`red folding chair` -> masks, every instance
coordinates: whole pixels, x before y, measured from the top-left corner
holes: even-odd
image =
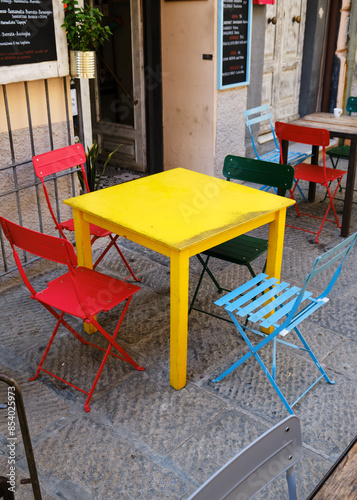
[[[306,163],[301,163],[295,166],[295,176],[296,182],[293,188],[290,192],[291,198],[294,198],[294,193],[300,180],[316,183],[325,186],[330,201],[324,217],[320,217],[310,214],[300,212],[297,204],[294,205],[298,216],[303,215],[323,220],[317,232],[294,226],[289,225],[289,227],[316,234],[315,242],[319,243],[318,238],[323,226],[326,221],[336,223],[338,227],[341,227],[338,218],[334,204],[334,199],[343,178],[347,171],[330,168],[326,168],[326,147],[329,143],[330,137],[328,130],[294,125],[280,122],[276,122],[275,126],[276,134],[280,143],[280,148],[281,162],[283,161],[282,152],[282,141],[292,141],[292,142],[322,147],[323,161],[323,166]],[[330,190],[330,182],[337,180],[336,187],[332,194]],[[327,219],[328,213],[332,207],[335,220]]]
[[[141,289],[136,285],[125,282],[84,267],[77,267],[77,258],[72,244],[66,239],[47,235],[25,228],[0,216],[0,222],[2,229],[12,248],[15,260],[21,276],[30,292],[32,298],[38,301],[56,318],[57,322],[34,377],[29,380],[33,381],[42,371],[86,394],[85,411],[90,412],[89,403],[109,355],[114,356],[129,363],[138,370],[144,370],[115,341],[133,295]],[[65,327],[84,345],[90,345],[105,352],[104,357],[89,392],[71,383],[42,367],[61,324]],[[66,273],[48,283],[47,287],[40,292],[36,292],[25,273],[20,260],[16,247],[32,254],[57,263],[66,265],[69,269]],[[86,341],[72,328],[64,318],[66,313],[94,326],[105,338],[109,343],[107,350]],[[99,324],[96,318],[99,313],[109,311],[123,302],[124,306],[113,334],[111,335]],[[111,352],[112,346],[118,351],[119,355]],[[59,314],[55,309],[60,310]]]
[[[78,143],[70,146],[55,150],[39,155],[33,157],[33,163],[36,175],[41,180],[47,204],[56,227],[60,233],[62,237],[66,239],[64,230],[74,232],[74,223],[72,218],[63,222],[59,222],[54,212],[45,182],[49,178],[54,179],[57,173],[76,167],[80,166],[86,191],[90,191],[84,165],[86,157],[82,144]],[[119,236],[117,235],[113,236],[111,232],[93,224],[90,224],[90,233],[92,237],[91,243],[93,244],[98,238],[109,237],[110,242],[95,262],[93,268],[95,268],[113,245],[116,248],[130,274],[126,279],[132,276],[137,282],[142,280],[137,278],[116,242]]]

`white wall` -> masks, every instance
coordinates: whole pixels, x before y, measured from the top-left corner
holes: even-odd
[[[227,154],[245,156],[245,122],[243,116],[243,112],[247,107],[247,95],[248,87],[245,86],[217,92],[217,106],[216,137],[215,176],[221,177],[224,159]]]
[[[214,0],[193,2],[173,2],[163,1],[161,6],[162,36],[163,122],[164,148],[164,170],[181,167],[213,175],[214,170],[215,126],[216,74],[216,42],[217,6]],[[213,54],[213,60],[202,60],[202,54]]]
[[[162,1],[162,38],[163,106],[164,160],[164,169],[182,167],[211,175],[221,176],[224,157],[228,154],[245,155],[245,125],[243,119],[243,112],[246,108],[247,98],[247,86],[217,91],[217,15],[218,3],[214,0],[192,2],[178,2]],[[202,60],[202,54],[213,54],[213,60]]]

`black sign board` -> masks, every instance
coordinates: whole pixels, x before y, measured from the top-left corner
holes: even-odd
[[[219,10],[218,49],[218,89],[233,87],[249,83],[250,57],[251,6],[251,0],[221,0]]]
[[[53,13],[52,0],[8,0],[6,1],[0,1],[0,66],[6,66],[53,61],[57,60]]]

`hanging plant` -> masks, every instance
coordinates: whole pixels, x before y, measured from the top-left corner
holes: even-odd
[[[65,11],[64,23],[61,25],[66,31],[68,46],[70,50],[79,51],[96,51],[98,47],[108,40],[112,34],[109,27],[101,24],[103,15],[98,9],[86,4],[84,7],[78,7],[78,2],[75,0],[63,0]]]

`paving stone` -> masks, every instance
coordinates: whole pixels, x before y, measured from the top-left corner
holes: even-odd
[[[89,418],[83,416],[41,442],[38,463],[38,467],[41,472],[42,481],[48,486],[47,491],[56,498],[71,500],[77,499],[84,500],[96,498],[106,500],[117,499],[130,500],[134,498],[143,499],[156,499],[184,498],[187,493],[187,486],[179,474],[174,474],[173,470],[147,458],[145,454],[124,442],[118,437],[113,435],[111,427],[99,424]],[[52,450],[59,450],[55,454]]]
[[[213,396],[190,384],[180,391],[175,390],[169,386],[169,375],[168,370],[151,366],[146,370],[141,378],[131,377],[123,382],[111,392],[111,397],[103,397],[96,400],[96,406],[102,408],[109,420],[113,422],[119,421],[129,429],[134,432],[151,447],[159,453],[168,453],[180,445],[205,423],[224,408],[224,404]]]
[[[324,361],[327,367],[329,367],[333,370],[342,374],[352,379],[357,379],[357,365],[356,361],[357,357],[357,340],[351,339],[346,339],[335,349],[330,353]]]

